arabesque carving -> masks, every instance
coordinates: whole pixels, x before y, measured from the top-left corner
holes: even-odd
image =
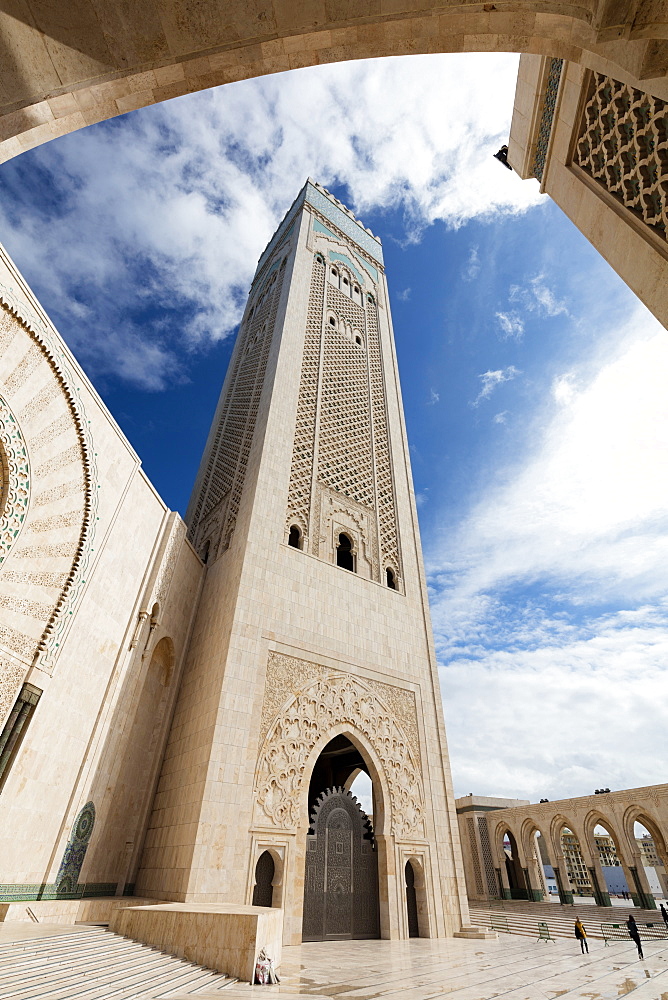
[[[256,783],[256,799],[261,821],[287,830],[297,826],[304,820],[302,796],[305,765],[320,737],[343,723],[365,736],[379,758],[389,788],[391,831],[398,839],[424,837],[424,808],[420,765],[409,739],[396,720],[396,713],[391,710],[379,692],[380,684],[371,685],[358,677],[282,654],[270,653],[262,722],[263,735],[270,712],[272,716],[259,756]],[[413,698],[412,692],[403,692],[407,698]],[[292,696],[285,703],[285,695],[290,692]],[[276,714],[280,697],[282,709]]]

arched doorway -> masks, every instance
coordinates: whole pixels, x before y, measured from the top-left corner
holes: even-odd
[[[631,899],[628,881],[619,851],[619,845],[617,839],[603,823],[597,822],[592,831],[594,850],[599,862],[604,882],[602,886],[596,885],[596,872],[592,870],[592,879],[596,901],[600,905],[611,905],[610,896],[626,900]]]
[[[515,836],[507,828],[503,838],[503,859],[505,863],[506,874],[510,891],[510,899],[528,899],[525,875],[523,870]]]
[[[407,914],[409,937],[419,937],[419,925],[417,896],[415,882],[415,871],[410,859],[405,864],[405,876],[406,898]]]
[[[637,814],[633,823],[633,834],[632,849],[634,864],[629,869],[633,885],[630,887],[634,904],[645,909],[656,909],[656,896],[664,896],[664,887],[659,873],[663,873],[665,880],[665,861],[666,855],[664,838],[658,827],[647,817],[641,814]]]
[[[569,827],[564,825],[560,833],[560,844],[568,877],[574,893],[581,896],[594,896],[594,891],[590,879],[590,875],[583,856],[578,836]]]
[[[378,858],[371,820],[351,791],[345,788],[350,778],[361,771],[369,772],[361,753],[346,736],[339,735],[326,745],[315,764],[309,788],[309,830],[307,836],[304,887],[304,904],[302,937],[303,941],[376,938],[380,936],[378,878]]]
[[[252,905],[271,907],[273,906],[273,883],[275,872],[275,867],[274,860],[269,851],[265,850],[258,859],[255,871],[255,882],[252,899]]]

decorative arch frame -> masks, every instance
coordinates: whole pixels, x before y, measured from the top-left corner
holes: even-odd
[[[266,852],[270,855],[274,864],[274,874],[272,878],[272,907],[279,908],[283,905],[284,884],[285,862],[285,846],[262,840],[257,840],[254,845],[254,849],[251,854],[250,875],[247,896],[248,903],[252,904],[255,881],[256,866],[261,856]]]
[[[619,835],[617,823],[613,823],[601,810],[596,809],[588,812],[583,821],[582,827],[585,841],[589,850],[593,857],[598,857],[598,850],[596,846],[594,832],[596,825],[604,826],[615,845],[616,852],[621,861],[625,859],[626,852],[623,839]]]
[[[255,811],[257,827],[296,830],[303,826],[308,811],[308,788],[314,766],[324,747],[337,735],[345,735],[357,748],[367,763],[376,793],[376,812],[373,825],[381,835],[391,834],[400,839],[423,837],[425,812],[421,773],[409,741],[393,714],[376,691],[361,678],[339,671],[330,671],[312,679],[286,703],[272,721],[258,756],[255,781]]]
[[[522,849],[524,856],[527,861],[533,857],[533,848],[532,841],[537,833],[541,835],[551,849],[551,845],[549,839],[546,835],[542,825],[532,817],[527,817],[522,823],[520,831],[520,837]],[[550,850],[550,858],[552,855]]]
[[[419,938],[428,938],[432,936],[430,915],[428,906],[427,875],[424,855],[413,850],[402,854],[402,882],[405,886],[405,865],[410,864],[413,870],[417,907]],[[406,902],[404,908],[404,919],[406,927],[405,937],[408,938],[408,918]]]
[[[306,551],[308,543],[308,535],[305,520],[301,514],[289,512],[285,522],[284,531],[284,537],[283,541],[287,546],[291,527],[294,525],[298,527],[301,533],[302,546],[302,550]]]
[[[648,811],[646,807],[637,805],[631,805],[625,811],[623,817],[623,827],[632,857],[636,852],[636,845],[634,831],[634,824],[638,822],[645,826],[653,838],[655,846],[666,861],[668,861],[668,845],[659,823]]]
[[[577,838],[581,844],[582,838],[578,830],[578,825],[562,813],[558,813],[552,819],[550,823],[550,844],[556,857],[563,853],[561,847],[561,834],[564,827],[568,828]]]

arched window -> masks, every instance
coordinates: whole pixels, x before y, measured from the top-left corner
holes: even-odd
[[[389,566],[386,570],[386,579],[387,587],[391,589],[396,590],[396,580],[394,572]]]
[[[332,266],[329,272],[329,279],[332,284],[337,288],[339,288],[340,282],[340,278],[339,273],[337,268]]]
[[[355,341],[358,346],[363,346],[363,340],[362,336],[358,333],[356,333],[355,336]]]
[[[341,289],[346,295],[351,296],[351,290],[350,283],[346,275],[344,274],[341,280],[342,280]]]
[[[275,866],[274,861],[269,851],[264,851],[260,856],[257,862],[255,872],[255,883],[253,891],[252,905],[271,907],[273,904],[273,882],[275,871]]]
[[[319,253],[318,252],[315,256],[315,258],[316,262],[321,265],[324,264],[324,260],[323,256]]]
[[[336,555],[336,562],[337,566],[344,568],[355,573],[354,557],[352,550],[352,542],[346,533],[339,533]]]
[[[303,537],[300,528],[296,525],[292,525],[289,530],[288,545],[298,549],[302,549],[302,541]]]
[[[359,286],[356,283],[353,287],[353,299],[356,303],[361,304],[361,291]]]
[[[208,563],[210,547],[211,542],[208,538],[203,547],[201,557],[203,563],[206,564]]]
[[[374,297],[371,293],[367,294],[367,299],[368,303],[373,304],[375,301]]]
[[[335,317],[330,315],[329,318],[329,323],[332,327],[336,327],[336,322]]]

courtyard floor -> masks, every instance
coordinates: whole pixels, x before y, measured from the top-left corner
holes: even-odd
[[[260,995],[285,1000],[301,998],[352,1000],[427,1000],[446,996],[451,1000],[556,1000],[611,1000],[632,994],[634,1000],[668,1000],[668,940],[645,944],[645,960],[637,961],[634,943],[623,941],[605,947],[602,941],[590,940],[590,955],[581,955],[575,938],[543,943],[526,936],[501,934],[497,940],[478,941],[459,939],[392,941],[348,941],[306,944],[284,949],[280,985],[264,987],[237,984],[213,991],[202,986],[196,992],[185,993],[169,979],[156,989],[138,988],[131,996],[151,1000],[244,1000]],[[65,989],[55,983],[44,966],[39,987],[26,988],[19,983],[3,988],[3,972],[26,940],[74,932],[75,927],[0,923],[0,998],[31,996],[35,1000],[51,1000],[107,998],[126,991],[116,988],[99,990],[85,973]],[[79,924],[75,930],[87,930]]]
[[[448,996],[449,1000],[554,1000],[610,1000],[633,993],[634,1000],[668,1000],[668,942],[647,944],[644,961],[637,961],[634,943],[619,942],[606,947],[599,941],[590,942],[590,955],[581,956],[577,940],[539,943],[525,937],[502,935],[495,941],[444,940],[370,941],[313,943],[283,949],[281,986],[253,988],[253,993],[269,991],[283,1000],[307,996],[320,1000],[333,997],[354,1000],[420,1000]],[[236,986],[217,993],[229,999],[247,997],[251,988]]]

